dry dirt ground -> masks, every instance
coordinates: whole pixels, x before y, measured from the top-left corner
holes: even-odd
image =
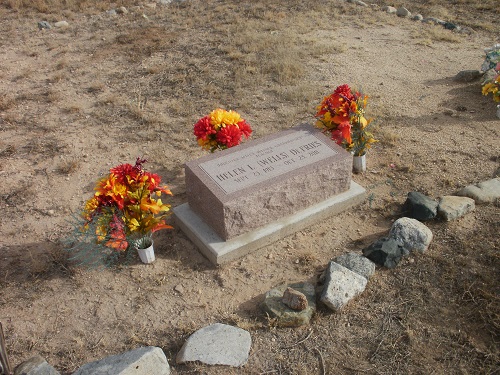
[[[358,251],[386,233],[399,216],[408,191],[419,191],[432,197],[453,194],[459,187],[493,178],[500,165],[500,126],[491,97],[482,97],[479,82],[457,83],[452,79],[459,70],[479,69],[484,57],[483,49],[499,42],[498,2],[459,1],[445,7],[421,1],[408,2],[408,8],[420,6],[423,15],[455,19],[469,27],[471,33],[460,34],[338,1],[227,2],[190,0],[165,7],[134,8],[130,3],[107,4],[86,2],[86,7],[24,8],[21,1],[4,1],[0,7],[0,234],[0,320],[5,328],[7,347],[13,366],[38,353],[65,375],[85,363],[144,345],[161,346],[177,373],[206,374],[499,374],[500,303],[499,298],[499,205],[479,206],[476,211],[454,222],[428,222],[435,238],[426,254],[408,257],[394,270],[378,269],[364,293],[337,314],[321,306],[310,326],[292,329],[276,328],[258,309],[266,291],[282,283],[316,280],[331,258],[349,251]],[[136,259],[130,265],[97,271],[71,265],[60,241],[70,231],[69,220],[92,194],[93,183],[114,165],[134,162],[137,155],[148,158],[148,169],[159,174],[175,193],[170,202],[174,207],[186,201],[182,163],[203,155],[192,134],[193,123],[216,107],[236,110],[253,126],[255,139],[305,122],[312,123],[316,105],[338,85],[345,83],[361,88],[370,96],[368,114],[376,119],[374,133],[380,140],[368,154],[368,172],[352,178],[367,189],[368,199],[361,205],[223,266],[213,267],[179,229],[159,232],[155,238],[156,262],[146,266]],[[175,364],[175,357],[187,337],[197,329],[217,321],[249,329],[253,340],[249,361],[242,369]],[[55,22],[64,19],[70,23],[67,29],[38,30],[37,21]],[[111,17],[104,11],[125,4],[131,12]]]

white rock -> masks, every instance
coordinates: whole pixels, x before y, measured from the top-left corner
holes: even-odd
[[[461,217],[475,209],[475,203],[474,199],[468,197],[456,196],[443,196],[440,200],[438,207],[438,214],[443,218],[448,221],[450,221]]]
[[[470,185],[464,188],[458,192],[458,196],[465,196],[474,199],[477,204],[493,203],[499,199],[500,199],[500,178],[495,178],[490,180],[484,181],[475,185]]]
[[[397,9],[396,14],[397,16],[402,17],[409,17],[411,16],[411,12],[407,9],[403,7],[401,7]]]
[[[350,300],[363,292],[367,283],[367,279],[360,275],[335,262],[331,261],[328,266],[325,277],[325,283],[320,300],[331,309],[335,311],[340,309],[346,305]]]
[[[59,21],[54,24],[55,27],[60,28],[64,28],[69,27],[69,23],[66,21]]]
[[[349,252],[338,257],[334,259],[335,262],[345,267],[354,272],[355,272],[368,279],[374,274],[375,270],[375,263],[369,259],[360,254]]]
[[[166,357],[161,348],[155,347],[142,347],[131,351],[105,358],[101,360],[89,363],[79,368],[73,375],[134,375],[145,374],[166,375],[170,375],[170,368]]]
[[[427,250],[433,238],[433,234],[430,229],[418,220],[411,218],[404,217],[395,221],[392,226],[390,231],[389,236],[399,242],[407,252],[417,251],[422,252]]]
[[[398,10],[394,7],[390,6],[384,6],[380,9],[383,11],[389,13],[396,13],[397,11]]]
[[[242,329],[224,324],[217,323],[198,330],[189,337],[177,355],[176,359],[177,363],[182,363],[196,361],[211,365],[226,365],[235,367],[239,367],[243,365],[247,362],[249,353],[251,346],[251,338],[250,333]]]

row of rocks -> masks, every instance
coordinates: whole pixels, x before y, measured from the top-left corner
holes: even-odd
[[[319,280],[319,288],[310,283],[300,283],[279,287],[266,293],[262,308],[276,325],[282,327],[295,327],[309,323],[316,310],[316,295],[324,305],[335,311],[344,307],[349,301],[362,293],[375,270],[375,264],[390,267],[396,266],[402,256],[407,255],[412,251],[425,251],[432,239],[432,234],[429,229],[415,219],[401,218],[396,221],[392,227],[389,236],[402,251],[394,252],[383,245],[380,249],[371,244],[368,251],[363,250],[364,256],[354,253],[347,253],[332,260]],[[217,323],[198,330],[188,338],[176,357],[177,364],[197,361],[209,365],[224,365],[236,367],[242,366],[247,362],[252,343],[250,333],[243,329],[223,324]],[[83,365],[72,375],[115,375],[148,374],[169,375],[171,370],[164,352],[159,347],[142,347],[137,349]],[[36,356],[18,366],[13,375],[60,375],[58,371],[49,364],[40,356]]]
[[[147,16],[141,12],[145,9],[155,9],[158,5],[162,6],[166,6],[175,3],[180,3],[186,0],[158,0],[155,2],[150,2],[143,5],[137,5],[131,8],[130,7],[130,11],[137,13],[137,12],[142,13],[143,18],[147,18]],[[112,16],[123,15],[129,14],[129,10],[126,7],[122,6],[121,7],[109,9],[106,13],[108,16]],[[48,21],[44,20],[37,23],[39,30],[48,30],[52,29],[52,25]],[[69,27],[69,23],[65,20],[60,20],[62,21],[55,22],[53,26],[57,28],[65,28]]]
[[[203,328],[195,332],[188,338],[176,357],[177,364],[197,361],[209,365],[224,365],[236,367],[241,367],[247,362],[252,342],[250,333],[243,329],[224,324],[216,323]],[[100,360],[83,365],[72,375],[167,375],[171,374],[171,368],[162,349],[158,347],[151,346],[147,347],[141,347],[121,354],[110,356]],[[19,365],[15,370],[14,375],[60,375],[60,373],[40,356],[35,356]]]
[[[310,283],[298,283],[277,287],[267,292],[261,307],[275,325],[282,327],[296,327],[309,323],[316,310],[316,298],[332,310],[337,312],[365,290],[369,280],[374,273],[377,265],[389,268],[394,268],[404,256],[408,256],[413,251],[424,252],[430,245],[433,235],[430,229],[416,219],[404,217],[394,222],[388,236],[377,240],[362,251],[363,255],[351,252],[342,255],[329,262],[326,269],[319,278],[317,287]],[[304,307],[290,306],[286,294],[291,288],[295,294],[302,293],[307,303]]]
[[[420,21],[424,23],[430,23],[440,25],[449,30],[460,32],[467,32],[467,30],[453,23],[446,21],[440,19],[435,17],[424,17],[420,14],[412,14],[407,8],[403,7],[396,8],[392,6],[382,6],[379,10],[392,14],[396,14],[398,17],[409,18],[415,21]],[[368,4],[361,0],[345,0],[349,3],[352,3],[361,6],[368,7]],[[372,7],[377,7],[377,4],[371,4]]]
[[[456,195],[444,196],[436,200],[421,193],[417,192],[410,192],[405,203],[405,215],[421,221],[426,221],[441,218],[447,221],[453,220],[465,215],[475,209],[475,204],[497,203],[500,198],[500,178],[495,178],[476,184],[467,186],[457,192]]]
[[[459,191],[456,196],[442,196],[438,202],[418,192],[410,192],[405,203],[407,213],[415,217],[402,217],[394,222],[387,237],[380,238],[362,250],[362,255],[352,252],[344,254],[332,260],[318,280],[318,286],[306,282],[280,286],[267,292],[261,307],[275,325],[282,327],[293,327],[308,324],[316,311],[316,299],[334,311],[338,311],[363,292],[376,269],[376,265],[388,268],[395,268],[403,258],[414,252],[426,252],[433,238],[431,230],[418,220],[431,220],[440,216],[446,220],[452,220],[460,217],[475,209],[475,204],[494,203],[500,202],[500,177],[474,185],[470,185]],[[196,361],[210,365],[242,366],[247,362],[252,343],[250,333],[242,329],[223,324],[218,323],[199,329],[188,338],[176,357],[177,364]],[[149,374],[168,375],[171,371],[167,358],[160,347],[143,347],[83,365],[72,375],[126,375]],[[18,366],[13,375],[60,375],[58,371],[49,364],[40,356],[36,356]]]

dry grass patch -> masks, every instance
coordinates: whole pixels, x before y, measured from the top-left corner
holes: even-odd
[[[7,110],[16,106],[16,99],[11,96],[7,94],[2,94],[4,95],[0,95],[0,111],[3,111]]]
[[[80,165],[80,162],[76,159],[72,159],[68,160],[65,160],[60,163],[57,169],[57,172],[63,175],[69,175],[75,172],[79,169]]]
[[[425,26],[413,31],[410,38],[417,40],[417,44],[426,45],[431,45],[436,42],[461,43],[464,39],[464,35],[457,34],[451,31],[446,29],[439,25],[427,25]]]

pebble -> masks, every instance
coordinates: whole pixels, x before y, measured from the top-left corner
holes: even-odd
[[[288,287],[284,292],[282,302],[289,307],[294,310],[300,311],[305,310],[308,306],[308,302],[306,296],[302,293],[292,288]]]
[[[407,9],[405,7],[401,7],[397,9],[396,14],[397,16],[402,17],[409,17],[411,16],[411,12]]]
[[[47,29],[51,29],[51,25],[46,21],[42,21],[38,22],[38,27],[40,30]]]
[[[64,21],[59,21],[54,24],[55,27],[58,28],[64,28],[69,27],[69,23],[68,22],[63,20]]]

